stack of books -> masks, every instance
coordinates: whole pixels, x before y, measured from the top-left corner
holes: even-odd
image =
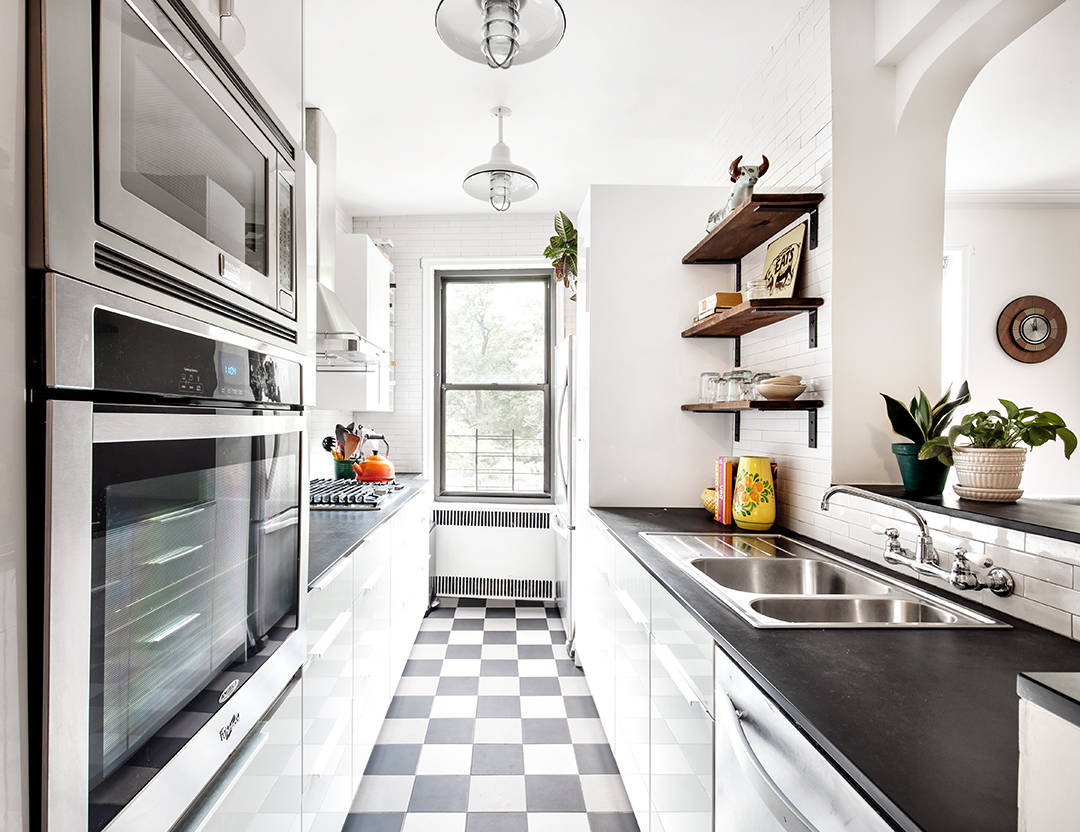
[[[716,313],[738,305],[742,302],[742,295],[738,292],[716,292],[699,301],[697,314],[694,320],[699,321]]]

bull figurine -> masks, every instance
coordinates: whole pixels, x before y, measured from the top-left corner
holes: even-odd
[[[769,167],[769,159],[763,155],[761,164],[756,166],[746,165],[740,165],[744,156],[740,155],[731,164],[729,170],[731,180],[734,184],[731,195],[723,208],[710,214],[705,231],[710,232],[728,215],[750,198],[758,181],[767,171]]]

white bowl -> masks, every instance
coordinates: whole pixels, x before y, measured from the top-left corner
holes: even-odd
[[[756,388],[757,392],[763,397],[768,400],[777,401],[791,401],[795,399],[806,390],[806,384],[777,384],[772,381],[764,381],[757,384]]]

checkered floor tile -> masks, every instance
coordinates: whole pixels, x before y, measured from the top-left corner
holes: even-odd
[[[539,602],[447,598],[424,622],[342,832],[639,832],[584,677],[567,655],[562,622],[556,609]]]

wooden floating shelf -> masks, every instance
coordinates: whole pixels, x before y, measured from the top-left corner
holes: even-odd
[[[714,314],[694,324],[682,332],[682,337],[735,337],[744,335],[779,321],[784,320],[805,312],[815,312],[824,302],[822,298],[777,298],[750,300],[731,308]]]
[[[801,411],[807,413],[808,443],[809,448],[817,448],[817,411],[824,405],[822,400],[814,400],[772,401],[763,399],[706,403],[683,404],[682,411],[701,413],[730,413],[734,415],[733,437],[735,442],[741,441],[741,414],[750,411],[783,412],[794,412]]]
[[[683,264],[708,263],[730,263],[738,261],[789,225],[802,214],[811,213],[808,246],[811,250],[817,246],[817,206],[825,199],[822,193],[776,194],[755,194],[730,214],[682,259]]]
[[[823,407],[823,400],[813,400],[776,401],[766,400],[742,400],[735,401],[683,404],[681,410],[689,412],[714,413],[737,413],[751,410],[766,411],[798,411],[815,410]]]

